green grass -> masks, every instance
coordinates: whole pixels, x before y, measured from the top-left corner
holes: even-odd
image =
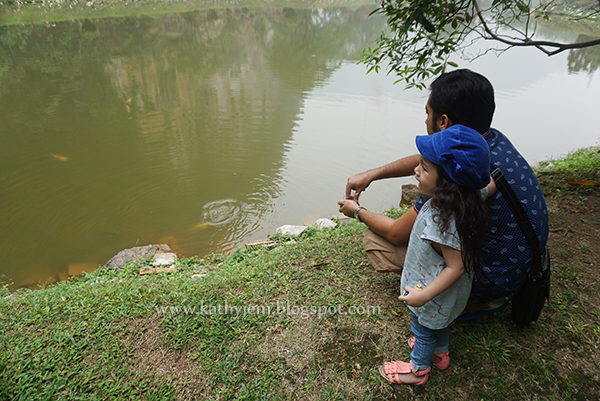
[[[566,181],[578,181],[585,180],[594,181],[600,184],[600,150],[598,147],[582,148],[570,153],[563,158],[551,159],[539,163],[535,169],[538,179],[544,190],[545,195],[551,197],[565,197],[571,201],[575,201],[580,204],[584,204],[584,196],[592,195],[598,190],[598,186],[573,185]]]
[[[1,384],[0,394],[9,399],[86,399],[127,398],[170,399],[188,394],[215,399],[259,399],[261,394],[287,400],[287,387],[282,384],[286,375],[303,374],[306,384],[299,388],[322,389],[315,371],[319,369],[317,357],[300,363],[305,372],[297,372],[274,356],[252,355],[252,349],[271,335],[291,331],[309,321],[306,335],[313,335],[317,323],[339,318],[353,324],[354,318],[335,315],[365,301],[361,291],[366,279],[359,274],[366,264],[354,234],[362,229],[357,223],[323,233],[311,227],[296,244],[284,243],[271,251],[239,249],[227,258],[217,254],[209,262],[192,258],[179,261],[180,272],[173,274],[139,276],[138,272],[148,261],[127,265],[121,272],[101,270],[71,282],[64,282],[36,291],[20,290],[15,293],[16,297],[0,301],[0,314],[2,345],[0,350]],[[180,359],[190,369],[180,373],[176,367]],[[315,246],[326,238],[333,242],[327,247]],[[295,347],[304,340],[290,333]],[[354,252],[341,252],[351,242]],[[198,272],[207,272],[207,276],[191,279]],[[225,306],[231,311],[239,307],[240,313],[224,312]],[[172,371],[160,372],[165,363]],[[299,348],[296,352],[300,358],[305,352]],[[264,314],[265,306],[274,310]],[[380,319],[374,315],[372,325]]]
[[[563,158],[555,159],[550,159],[539,163],[537,170],[542,171],[546,170],[563,171],[575,173],[585,177],[597,177],[600,173],[600,149],[596,147],[592,147],[590,148],[583,148],[570,153]]]

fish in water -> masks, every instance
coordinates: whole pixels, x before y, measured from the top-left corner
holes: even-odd
[[[225,224],[227,222],[205,222],[197,224],[192,228],[196,229],[206,228],[208,227],[217,226]]]
[[[129,104],[132,100],[132,98],[130,98],[124,101],[126,102],[124,103]]]
[[[63,161],[68,161],[68,158],[67,157],[54,154],[51,153],[51,156],[58,160]]]
[[[205,223],[200,223],[194,226],[194,229],[206,228],[212,226],[213,224],[209,222],[203,222]]]

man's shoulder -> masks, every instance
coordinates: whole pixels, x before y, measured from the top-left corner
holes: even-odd
[[[491,161],[494,166],[501,168],[508,165],[514,166],[519,166],[527,170],[531,170],[529,163],[525,160],[521,154],[507,137],[497,129],[492,128],[484,137],[485,138],[490,150]]]
[[[508,139],[507,137],[497,130],[491,130],[491,138],[486,138],[490,147],[491,162],[496,167],[501,169],[506,181],[522,204],[527,205],[526,210],[529,215],[539,215],[536,219],[542,218],[542,214],[546,215],[546,206],[542,190],[533,170],[529,164]],[[500,190],[495,192],[490,201],[493,206],[506,205]],[[498,213],[509,213],[509,209],[498,208]]]
[[[510,140],[501,132],[495,128],[491,128],[490,130],[484,137],[490,149],[490,151],[495,150],[499,152],[516,151],[516,149]]]

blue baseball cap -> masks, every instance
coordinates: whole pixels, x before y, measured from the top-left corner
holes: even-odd
[[[478,190],[489,184],[490,180],[490,153],[486,140],[476,131],[462,125],[454,125],[450,127],[432,135],[416,136],[416,142],[417,148],[423,157],[436,165],[440,165],[454,182],[471,189]]]

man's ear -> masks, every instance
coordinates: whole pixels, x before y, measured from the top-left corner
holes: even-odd
[[[453,125],[451,121],[447,115],[446,114],[442,114],[438,119],[437,124],[438,122],[438,127],[440,131],[444,129],[448,128]]]

